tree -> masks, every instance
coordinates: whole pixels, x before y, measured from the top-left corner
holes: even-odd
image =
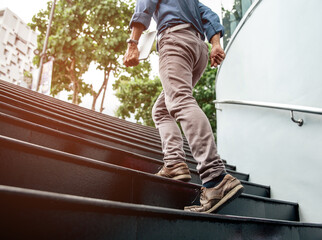
[[[223,37],[224,48],[225,47],[227,46],[234,31],[243,16],[242,5],[243,7],[242,0],[234,0],[234,3],[231,9],[225,9],[222,4],[223,21],[223,25],[225,29],[225,33]],[[248,5],[247,9],[251,4],[253,0],[248,0]],[[244,3],[246,6],[245,2]]]
[[[104,109],[103,105],[107,86],[109,80],[112,75],[117,76],[122,70],[122,55],[124,55],[127,45],[126,40],[129,35],[129,29],[128,25],[133,13],[134,5],[126,3],[129,1],[109,0],[92,0],[91,2],[92,6],[88,13],[89,17],[89,23],[87,27],[84,31],[86,35],[90,37],[93,41],[93,58],[98,65],[98,69],[104,71],[104,78],[101,86],[98,92],[92,91],[93,97],[92,109],[95,110],[96,101],[102,92],[103,94],[100,110],[101,113]]]
[[[215,86],[215,82],[217,71],[218,68],[212,68],[209,61],[206,69],[204,73],[201,78],[196,85],[193,90],[193,95],[198,103],[200,107],[204,112],[209,120],[210,123],[215,137],[216,137],[216,116],[215,114],[216,110],[215,105],[213,102],[216,98]]]
[[[131,116],[133,113],[137,122],[149,126],[154,126],[154,124],[151,115],[152,108],[154,103],[162,90],[161,82],[158,77],[150,78],[150,73],[151,67],[149,61],[145,61],[137,66],[132,68],[126,68],[127,72],[123,72],[113,86],[113,89],[116,90],[116,95],[122,104],[117,108],[116,116],[124,119],[132,117]]]
[[[74,104],[80,104],[80,98],[79,94],[84,95],[90,92],[90,87],[82,81],[81,77],[88,69],[89,65],[93,58],[92,53],[93,48],[91,39],[87,36],[83,34],[83,26],[88,24],[87,15],[87,10],[90,6],[90,1],[74,0],[72,5],[65,1],[58,1],[55,10],[54,19],[52,23],[50,35],[48,43],[48,49],[45,58],[46,62],[52,56],[54,59],[53,77],[52,81],[51,94],[54,96],[63,90],[72,90],[73,92],[70,98]],[[41,51],[46,33],[47,25],[52,3],[48,1],[46,10],[42,10],[32,18],[32,23],[28,25],[34,30],[38,30],[40,33],[38,36],[38,50]],[[39,65],[40,56],[37,56],[33,59],[35,64]]]
[[[51,94],[54,96],[62,90],[74,90],[71,98],[73,103],[78,104],[81,100],[79,94],[83,96],[88,93],[94,96],[92,108],[95,108],[96,101],[101,92],[105,92],[110,75],[119,71],[120,56],[124,54],[126,47],[126,39],[129,34],[128,26],[133,10],[133,4],[128,4],[128,1],[114,0],[73,0],[72,5],[63,0],[57,2],[48,45],[48,49],[45,60],[51,57],[55,58]],[[38,14],[34,16],[30,26],[33,30],[37,30],[41,33],[38,37],[38,50],[42,49],[43,44],[48,22],[48,18],[51,7],[51,2],[48,2],[46,10],[41,10]],[[82,75],[89,69],[89,64],[94,61],[99,64],[97,68],[104,71],[104,78],[102,86],[97,94],[90,85],[83,82]],[[39,64],[39,56],[35,56],[34,64]],[[104,106],[101,104],[101,112]]]

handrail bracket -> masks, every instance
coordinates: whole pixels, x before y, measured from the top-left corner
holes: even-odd
[[[304,124],[304,120],[302,119],[298,119],[297,121],[294,117],[294,114],[292,110],[290,111],[291,115],[291,119],[293,122],[298,124],[299,127],[300,125],[300,127]]]

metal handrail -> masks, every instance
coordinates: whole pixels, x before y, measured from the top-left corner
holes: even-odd
[[[229,104],[242,105],[259,107],[266,108],[270,108],[290,111],[291,115],[291,120],[301,126],[303,125],[304,121],[303,119],[297,119],[299,120],[294,119],[294,111],[299,112],[314,114],[322,115],[322,108],[309,107],[305,106],[292,105],[288,104],[273,103],[254,101],[234,100],[215,100],[214,103],[217,104]]]

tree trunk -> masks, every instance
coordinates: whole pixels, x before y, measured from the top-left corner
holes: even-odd
[[[92,110],[95,110],[95,108],[97,100],[104,88],[106,89],[107,84],[108,82],[109,74],[110,70],[108,70],[108,74],[105,69],[104,71],[104,80],[97,94],[96,94],[93,89],[93,91],[92,96],[93,94]],[[105,94],[105,89],[104,91],[104,96]]]
[[[75,72],[75,59],[72,59],[72,61],[71,66],[69,70],[70,74],[71,83],[73,87],[72,86],[73,94],[72,99],[72,103],[78,105],[78,96],[79,88],[78,83]]]
[[[100,110],[100,112],[101,114],[104,109],[104,106],[103,108],[106,92],[107,86],[110,73],[110,69],[109,71],[105,72],[107,71],[104,71],[104,77],[105,79],[104,84],[105,82],[104,86],[104,90],[101,103]]]
[[[95,111],[95,107],[98,95],[94,90],[92,84],[91,86],[91,91],[93,98],[93,100],[91,109]]]
[[[97,100],[101,93],[105,85],[106,80],[105,76],[105,72],[104,74],[104,80],[97,94],[96,94],[93,89],[93,97],[92,110],[95,110],[95,108]]]

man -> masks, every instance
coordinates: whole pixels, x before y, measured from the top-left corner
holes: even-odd
[[[180,122],[181,126],[190,146],[193,156],[198,163],[197,169],[203,184],[200,199],[201,205],[185,207],[185,211],[200,212],[212,212],[217,211],[227,203],[241,194],[243,187],[239,180],[226,173],[225,167],[217,152],[212,130],[206,115],[202,112],[192,94],[192,89],[201,77],[208,63],[208,45],[204,42],[205,34],[212,45],[210,56],[211,66],[216,67],[224,60],[225,54],[220,44],[220,39],[224,30],[217,15],[197,0],[137,0],[136,8],[131,20],[130,25],[132,30],[124,60],[125,66],[137,66],[139,54],[137,45],[142,32],[149,27],[152,15],[157,24],[158,35],[159,69],[163,89],[152,110],[153,119],[160,134],[164,156],[164,166],[156,175],[177,180],[187,181],[191,179],[189,168],[185,162],[185,154],[183,148],[183,140],[176,122]]]

